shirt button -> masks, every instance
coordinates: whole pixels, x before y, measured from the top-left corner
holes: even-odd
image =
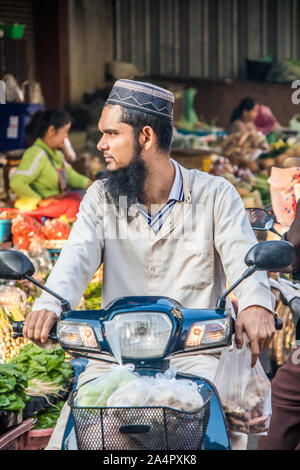
[[[155,272],[156,270],[157,269],[153,266],[150,268],[151,272]]]

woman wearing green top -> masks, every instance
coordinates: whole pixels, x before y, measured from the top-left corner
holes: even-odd
[[[53,108],[45,111],[38,111],[33,117],[26,130],[30,132],[36,139],[33,145],[26,150],[18,167],[15,173],[10,180],[10,188],[17,196],[14,206],[18,209],[26,211],[31,211],[38,207],[44,207],[63,197],[67,189],[73,188],[74,189],[84,190],[93,183],[89,178],[76,172],[71,165],[66,162],[62,150],[70,128],[72,119],[68,113],[60,109]]]

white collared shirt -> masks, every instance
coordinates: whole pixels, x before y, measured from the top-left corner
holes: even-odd
[[[242,200],[232,184],[223,178],[210,175],[197,170],[188,170],[179,165],[183,181],[184,201],[176,203],[158,233],[154,233],[145,218],[134,205],[129,208],[128,213],[120,213],[118,220],[118,232],[114,231],[116,220],[115,206],[109,204],[103,180],[96,181],[88,190],[81,203],[77,219],[56,263],[47,281],[47,286],[68,300],[72,309],[76,309],[87,286],[96,271],[103,261],[102,309],[116,298],[126,296],[160,295],[172,298],[187,308],[215,308],[218,297],[226,290],[226,277],[230,286],[241,276],[247,267],[243,261],[247,252],[257,241],[249,223]],[[259,305],[273,311],[275,301],[265,272],[256,272],[240,284],[234,292],[239,302],[240,311],[252,305]],[[37,310],[44,308],[61,314],[61,306],[59,301],[44,291],[36,301],[32,309]]]
[[[176,202],[184,200],[183,186],[183,182],[181,174],[178,163],[172,159],[171,160],[175,169],[175,176],[173,184],[166,204],[156,212],[153,214],[149,213],[144,205],[140,204],[136,204],[141,214],[145,217],[148,222],[149,226],[151,227],[155,234],[157,234],[166,220]]]

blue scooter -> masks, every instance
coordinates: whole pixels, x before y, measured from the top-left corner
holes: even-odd
[[[88,359],[99,359],[98,355],[111,357],[112,349],[107,339],[105,322],[113,322],[118,335],[123,364],[133,363],[137,373],[143,376],[153,376],[168,369],[170,360],[177,353],[191,351],[212,350],[230,345],[234,331],[234,321],[230,312],[226,308],[226,296],[245,279],[256,271],[263,270],[277,271],[290,264],[294,255],[294,249],[287,241],[266,241],[253,246],[245,256],[246,272],[219,298],[215,309],[187,309],[174,300],[166,297],[125,297],[116,299],[104,309],[92,311],[72,311],[67,300],[41,284],[33,278],[34,266],[24,254],[11,250],[0,251],[0,278],[10,280],[28,280],[60,300],[62,309],[61,319],[53,326],[48,337],[59,344],[74,358],[73,363],[75,379],[72,395],[76,387],[78,375],[84,370]],[[205,424],[201,429],[203,436],[199,436],[196,448],[192,442],[185,448],[179,439],[162,439],[161,450],[230,450],[231,446],[226,419],[218,393],[213,383],[203,378],[187,374],[177,374],[176,378],[193,380],[199,387],[203,386],[208,393],[209,397],[205,416],[201,418]],[[131,437],[140,433],[151,437],[151,424],[148,417],[147,425],[136,422],[128,426],[120,426],[119,431]],[[72,411],[65,433],[62,449],[66,449],[66,438],[75,422],[75,432],[78,444],[78,431],[74,417],[75,406],[70,402]],[[14,322],[13,328],[17,336],[21,336],[24,322]],[[97,449],[113,449],[107,446],[102,433],[102,443],[97,443]],[[187,429],[191,430],[195,423],[188,411],[185,418],[190,420]],[[281,319],[275,318],[275,328],[279,330],[282,326]],[[158,449],[150,446],[151,438],[148,438],[149,448],[144,445],[143,450]],[[98,441],[94,434],[91,442]],[[78,445],[77,449],[90,448]],[[176,434],[176,429],[173,425],[172,432]],[[162,417],[166,422],[166,413]],[[90,427],[90,432],[96,428]]]

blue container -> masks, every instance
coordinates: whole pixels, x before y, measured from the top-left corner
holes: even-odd
[[[0,219],[0,242],[6,242],[11,240],[12,236],[11,228],[12,226],[12,221],[9,219]]]
[[[25,128],[34,113],[39,110],[44,108],[43,104],[10,103],[9,103],[7,104],[0,104],[0,152],[3,152],[12,150],[25,149]]]
[[[180,133],[184,135],[188,135],[190,134],[202,137],[209,135],[214,134],[219,137],[223,137],[227,135],[227,132],[222,130],[216,131],[195,131],[178,128],[175,129]]]

